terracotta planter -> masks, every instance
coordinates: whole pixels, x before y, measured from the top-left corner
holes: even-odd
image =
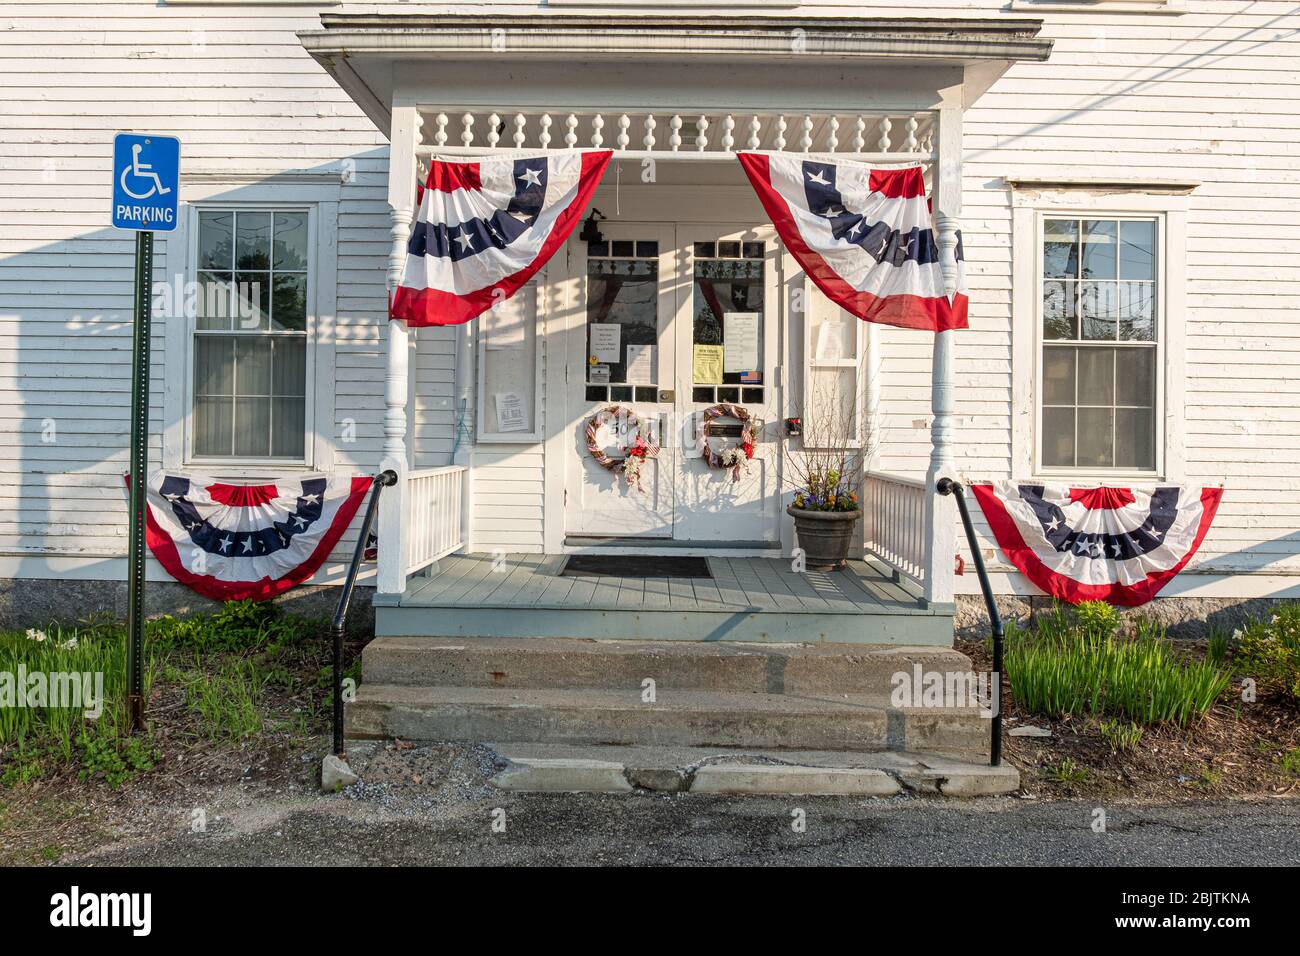
[[[850,549],[856,524],[861,516],[861,509],[844,512],[820,511],[799,509],[791,505],[786,510],[794,519],[798,547],[804,551],[808,568],[812,570],[838,570],[843,568]]]

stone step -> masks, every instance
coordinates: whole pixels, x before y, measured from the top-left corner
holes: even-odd
[[[888,696],[897,672],[912,674],[917,665],[925,672],[969,672],[969,658],[949,648],[870,645],[857,646],[800,644],[759,645],[754,643],[651,641],[601,641],[555,638],[447,638],[387,636],[375,639],[363,651],[363,683],[376,684],[535,689],[583,688],[639,691],[647,678],[654,680],[657,692],[681,690],[807,695],[836,694]]]
[[[849,753],[828,751],[764,750],[691,747],[615,746],[540,743],[492,743],[491,747],[508,763],[490,782],[502,790],[537,792],[624,792],[645,791],[717,794],[891,796],[904,792],[961,797],[1003,795],[1018,790],[1020,773],[1013,766],[990,767],[987,762],[959,761],[932,755],[897,752]]]
[[[836,695],[825,696],[659,689],[655,703],[644,703],[638,689],[456,687],[363,683],[347,710],[347,734],[360,739],[444,740],[741,747],[844,751],[902,750],[971,756],[988,751],[989,723],[976,708],[892,708],[884,696]]]

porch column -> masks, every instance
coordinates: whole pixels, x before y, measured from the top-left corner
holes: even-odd
[[[409,351],[409,333],[405,321],[391,320],[386,322],[387,345],[384,396],[383,443],[380,470],[393,470],[398,476],[397,484],[382,493],[378,521],[378,561],[377,592],[384,594],[401,594],[406,589],[407,543],[404,535],[409,457],[406,441]],[[391,246],[386,285],[390,299],[403,274],[412,219],[416,170],[415,141],[417,120],[415,107],[393,107],[390,142],[389,200],[391,223]]]
[[[924,576],[925,599],[930,604],[951,603],[954,599],[955,558],[957,551],[956,513],[949,497],[938,495],[935,486],[940,477],[956,477],[953,445],[955,396],[954,371],[955,331],[944,331],[936,334],[933,345],[931,451],[927,480],[925,527],[928,546]],[[938,160],[935,179],[937,198],[935,224],[945,291],[950,297],[956,290],[958,278],[956,251],[962,198],[961,169],[962,109],[957,89],[958,102],[945,104],[939,112]]]

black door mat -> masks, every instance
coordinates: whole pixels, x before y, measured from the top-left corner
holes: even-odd
[[[651,578],[712,578],[706,558],[686,556],[621,555],[596,555],[583,554],[570,556],[560,576]]]

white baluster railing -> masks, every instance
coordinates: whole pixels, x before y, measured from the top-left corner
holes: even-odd
[[[467,465],[452,465],[437,468],[412,471],[407,475],[406,518],[402,527],[408,575],[414,573],[465,545],[462,523],[462,505]],[[382,549],[385,543],[381,540],[378,545]]]
[[[864,529],[864,550],[901,574],[919,583],[923,582],[926,553],[925,518],[926,490],[925,481],[871,472],[865,478],[861,497]]]

